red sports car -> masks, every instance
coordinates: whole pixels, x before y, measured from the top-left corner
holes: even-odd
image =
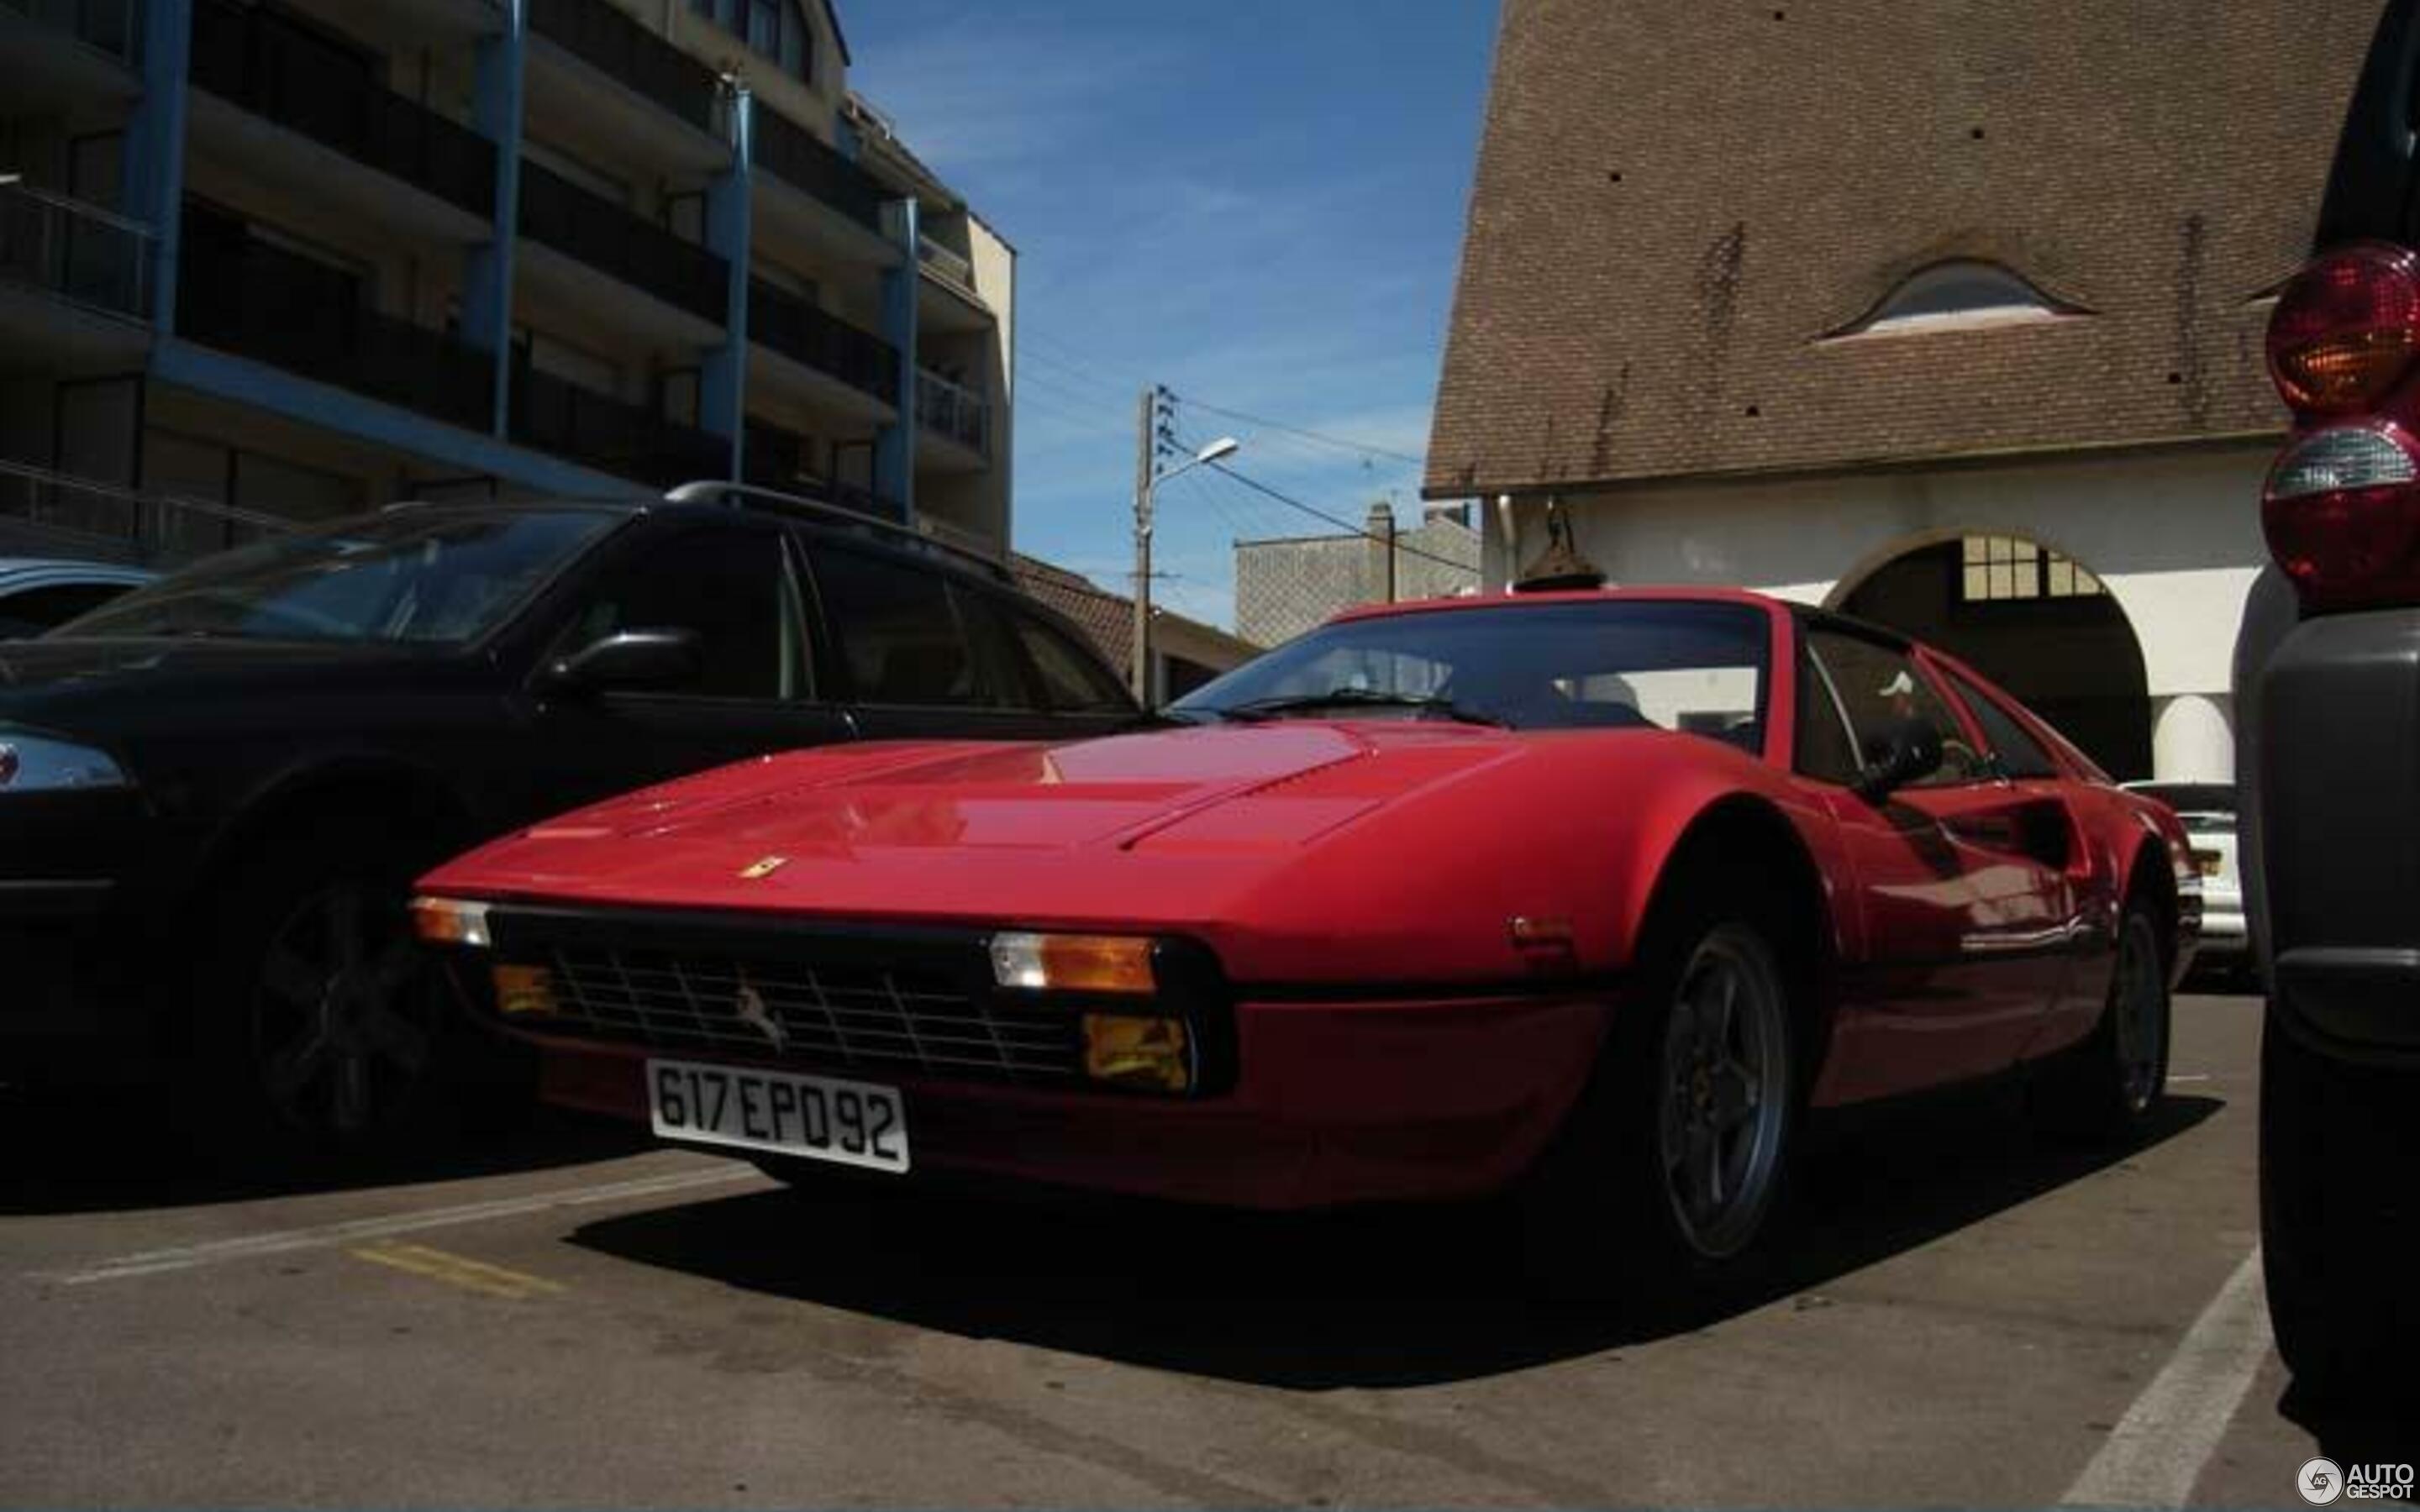
[[[2058,736],[1965,667],[1885,631],[1741,592],[1626,590],[1446,600],[1350,612],[1187,697],[1162,728],[1058,746],[929,743],[827,748],[734,765],[597,805],[489,844],[426,877],[414,917],[484,1010],[546,1047],[549,1098],[647,1122],[664,1139],[734,1149],[794,1177],[829,1163],[891,1174],[940,1171],[1271,1208],[1518,1191],[1538,1227],[1530,1248],[1579,1277],[1700,1272],[1744,1257],[1774,1211],[1804,1112],[2030,1067],[2040,1101],[2065,1119],[2120,1135],[2143,1126],[2164,1091],[2170,987],[2191,956],[2199,896],[2185,835],[2166,808],[2119,790]]]

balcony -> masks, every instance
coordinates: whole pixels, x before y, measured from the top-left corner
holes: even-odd
[[[270,12],[240,8],[220,0],[199,0],[194,13],[191,78],[197,86],[256,116],[275,123],[486,221],[492,215],[496,170],[494,147],[480,135],[379,84],[358,61]]]
[[[876,180],[858,164],[803,127],[771,110],[759,107],[752,116],[753,162],[773,177],[808,195],[878,236],[882,230],[881,207],[885,195]]]
[[[179,275],[178,323],[179,334],[198,344],[270,363],[295,374],[411,409],[467,429],[486,431],[492,420],[493,368],[489,357],[442,333],[367,308],[350,276],[259,241],[239,239],[189,212]]]
[[[291,522],[211,502],[153,494],[13,462],[0,461],[0,554],[70,555],[168,568],[222,550],[292,532]]]
[[[0,0],[0,12],[12,12],[52,32],[74,39],[132,68],[140,63],[142,28],[140,0]]]
[[[896,401],[900,356],[889,343],[759,279],[751,283],[750,334],[752,341],[888,406]]]
[[[514,440],[605,471],[667,488],[687,481],[729,477],[732,449],[725,440],[523,363],[515,365],[510,403],[510,429]]]
[[[823,475],[813,463],[807,439],[776,425],[752,418],[745,424],[743,480],[749,484],[822,500],[878,519],[905,521],[905,506],[870,488],[836,481]]]
[[[151,314],[152,232],[147,226],[70,198],[31,187],[13,175],[0,175],[0,281],[32,289],[83,308],[136,321],[147,320]]]
[[[522,236],[563,254],[719,328],[725,325],[729,273],[727,261],[620,206],[580,188],[535,161],[523,160],[520,170],[520,224]]]
[[[989,428],[989,406],[982,396],[921,366],[917,373],[917,416],[919,426],[926,433],[942,437],[987,460],[990,455]]]
[[[720,80],[712,70],[605,0],[530,0],[529,25],[535,32],[681,120],[720,140],[728,136]]]

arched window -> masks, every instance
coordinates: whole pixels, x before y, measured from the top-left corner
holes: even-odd
[[[1831,335],[1841,336],[2037,322],[2083,313],[2055,300],[2004,266],[1978,260],[1957,259],[1929,265],[1905,278],[1862,316]]]

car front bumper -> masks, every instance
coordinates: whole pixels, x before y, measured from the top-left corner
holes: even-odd
[[[1243,1002],[1234,1008],[1236,1071],[1227,1090],[1196,1100],[1087,1087],[1057,1089],[902,1075],[828,1065],[679,1055],[766,1069],[845,1075],[899,1088],[917,1171],[1258,1209],[1303,1209],[1358,1202],[1452,1198],[1502,1190],[1545,1149],[1589,1076],[1610,1009],[1606,994],[1553,997],[1528,993],[1510,996],[1331,1004]],[[649,1124],[644,1046],[527,1036],[543,1047],[542,1096],[551,1103]]]

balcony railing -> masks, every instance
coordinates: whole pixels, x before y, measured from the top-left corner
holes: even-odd
[[[917,370],[917,421],[922,427],[939,432],[988,457],[990,454],[989,434],[989,406],[982,396],[925,368]]]
[[[881,229],[882,189],[864,169],[809,131],[760,103],[752,117],[752,161],[769,174],[877,232]]]
[[[71,37],[132,67],[141,61],[142,0],[0,0],[0,8],[22,14],[33,21]]]
[[[969,258],[927,238],[920,237],[918,250],[920,261],[930,270],[971,298],[980,298],[976,291],[973,265]]]
[[[493,366],[489,357],[442,333],[365,307],[349,279],[302,257],[256,241],[229,246],[220,238],[194,235],[190,216],[180,267],[178,317],[178,333],[197,343],[273,364],[290,372],[400,406],[466,428],[485,431],[492,419]]]
[[[888,403],[896,403],[900,356],[890,344],[762,281],[751,283],[750,335],[762,345]]]
[[[699,479],[728,478],[730,468],[729,442],[668,419],[656,412],[579,386],[522,362],[515,365],[510,404],[513,440],[608,472],[663,487]]]
[[[534,161],[524,160],[520,169],[520,233],[720,326],[726,320],[728,266],[724,259],[616,204],[584,190]]]
[[[194,10],[191,75],[195,85],[244,110],[305,135],[365,165],[403,180],[484,219],[493,212],[496,167],[494,147],[477,133],[378,84],[359,62],[270,12],[240,8],[221,0],[200,0]]]
[[[27,285],[79,304],[139,320],[151,314],[152,232],[147,226],[75,200],[31,187],[13,175],[0,175],[0,281]]]
[[[712,135],[726,135],[720,81],[713,71],[605,0],[532,0],[528,13],[531,28],[673,114]]]
[[[830,479],[815,464],[808,439],[776,425],[751,418],[744,429],[743,480],[751,485],[802,494],[880,519],[904,522],[907,514],[903,504],[868,487]]]
[[[149,493],[0,459],[0,553],[68,553],[143,565],[172,566],[238,546],[297,530],[293,522],[208,501]]]

